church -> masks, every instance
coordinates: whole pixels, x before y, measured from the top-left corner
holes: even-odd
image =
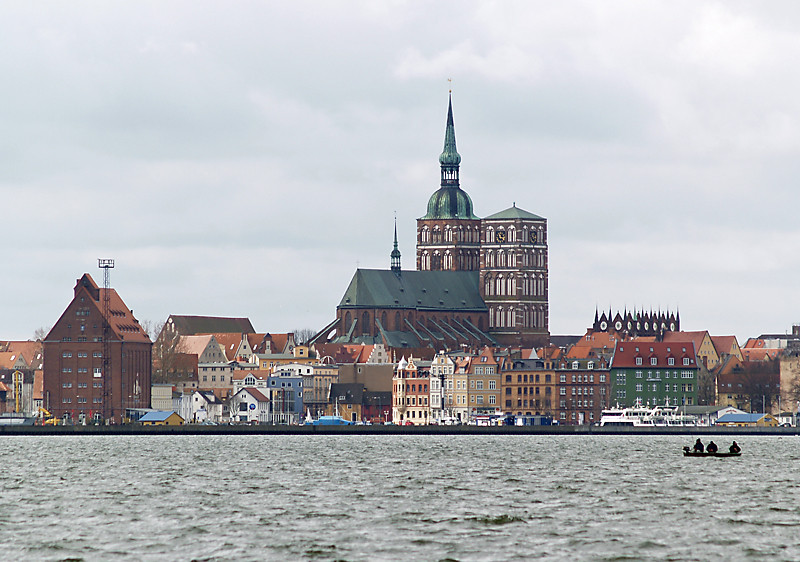
[[[394,244],[388,270],[357,269],[336,310],[336,318],[311,341],[341,343],[381,343],[392,348],[447,350],[481,347],[485,345],[526,347],[547,345],[549,341],[547,220],[513,205],[509,208],[482,218],[475,215],[471,198],[460,186],[461,157],[457,151],[451,95],[448,107],[443,151],[440,156],[440,186],[429,198],[426,213],[416,221],[416,270],[402,270],[395,223]]]

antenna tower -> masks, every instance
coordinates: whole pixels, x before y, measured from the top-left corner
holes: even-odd
[[[110,357],[110,336],[111,332],[109,319],[110,315],[110,270],[114,268],[114,259],[98,259],[98,267],[103,270],[103,288],[102,305],[103,315],[102,338],[103,349],[102,356],[103,414],[103,418],[107,424],[114,415],[113,407],[111,406],[112,396],[111,358]]]

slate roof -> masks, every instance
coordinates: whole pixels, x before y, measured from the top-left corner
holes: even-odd
[[[184,335],[210,334],[219,333],[254,333],[255,331],[249,319],[243,318],[214,317],[210,316],[170,315],[169,319],[179,334]]]
[[[389,308],[446,311],[486,311],[487,307],[480,295],[479,286],[479,275],[477,271],[403,271],[399,274],[389,270],[357,269],[340,303],[338,308]]]

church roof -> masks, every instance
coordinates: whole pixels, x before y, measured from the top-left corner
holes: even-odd
[[[251,333],[255,332],[253,327],[248,318],[236,318],[186,315],[170,315],[168,322],[174,325],[175,330],[182,335],[212,334],[217,333]]]
[[[471,199],[467,193],[459,187],[448,186],[442,187],[432,194],[429,200],[426,215],[421,219],[478,219],[473,212],[473,205]]]
[[[519,208],[514,205],[512,207],[489,216],[488,216],[483,220],[524,219],[531,219],[544,220],[544,218]]]
[[[479,275],[477,271],[404,271],[397,273],[387,270],[357,269],[338,307],[355,308],[389,308],[428,310],[487,311],[479,290]]]

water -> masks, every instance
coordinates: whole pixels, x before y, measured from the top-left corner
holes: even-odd
[[[560,560],[800,560],[800,493],[796,474],[800,458],[799,437],[740,437],[745,455],[733,459],[684,458],[679,450],[694,439],[677,436],[222,436],[109,436],[3,437],[0,441],[4,477],[0,486],[0,541],[3,559],[42,560]]]

